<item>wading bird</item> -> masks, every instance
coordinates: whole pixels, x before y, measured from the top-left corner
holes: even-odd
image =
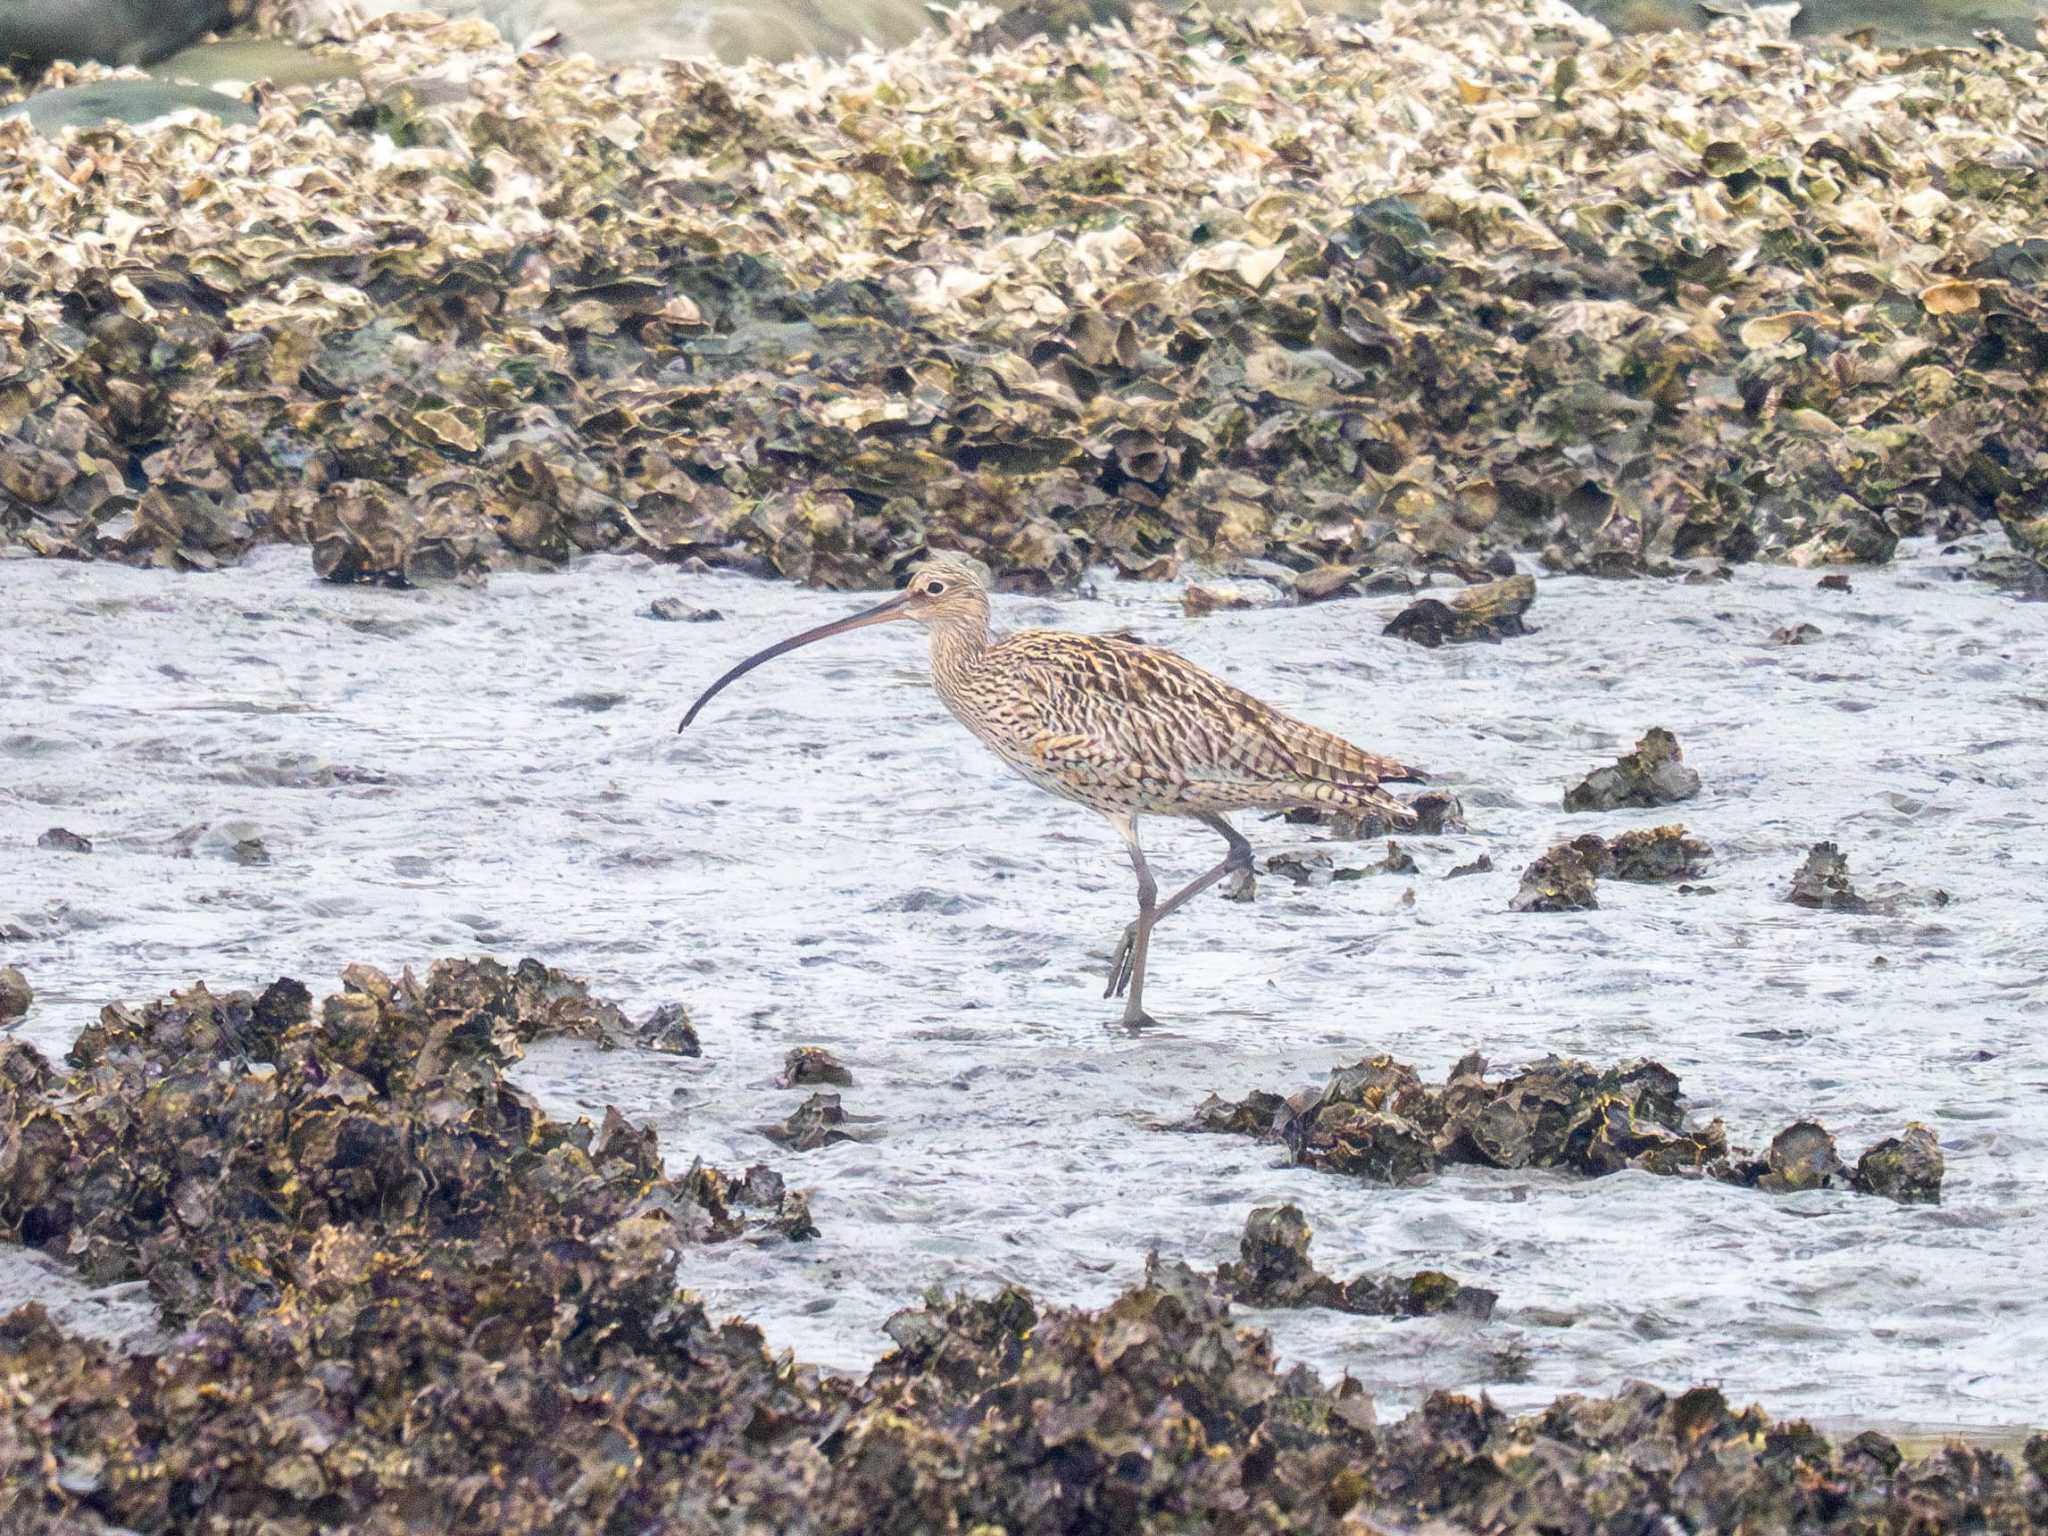
[[[1380,787],[1383,781],[1423,781],[1423,773],[1276,710],[1173,653],[1111,637],[1036,630],[991,639],[989,585],[975,564],[941,555],[913,567],[905,590],[880,605],[793,636],[745,659],[714,682],[691,707],[678,729],[687,729],[710,699],[745,673],[791,650],[864,626],[914,620],[928,630],[933,683],[945,706],[979,739],[1033,784],[1102,813],[1125,841],[1138,883],[1138,913],[1113,951],[1104,997],[1125,996],[1125,1025],[1149,1023],[1142,1006],[1149,938],[1155,925],[1230,873],[1252,869],[1252,846],[1223,818],[1232,810],[1316,807],[1357,817],[1375,814],[1397,828],[1415,825],[1415,812]],[[1140,844],[1136,819],[1143,814],[1198,819],[1227,841],[1223,861],[1162,903]]]

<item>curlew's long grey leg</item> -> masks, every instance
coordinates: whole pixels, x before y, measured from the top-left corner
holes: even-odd
[[[1146,898],[1153,886],[1136,841],[1135,827],[1128,822],[1120,824],[1140,873],[1141,917],[1128,927],[1112,959],[1106,996],[1121,995],[1128,984],[1134,998],[1142,984],[1144,961],[1151,929],[1166,917],[1234,871],[1252,869],[1252,845],[1218,814],[1199,818],[1228,842],[1228,854],[1218,865],[1189,884],[1164,903],[1149,908]]]
[[[1230,847],[1225,859],[1214,868],[1193,881],[1156,909],[1152,919],[1154,925],[1231,873],[1239,870],[1250,871],[1253,867],[1252,845],[1221,816],[1212,814],[1199,817],[1201,821],[1224,838]]]
[[[1127,928],[1111,960],[1106,996],[1127,995],[1123,1021],[1126,1026],[1150,1022],[1142,1009],[1142,994],[1150,929],[1155,920],[1157,888],[1138,839],[1134,817],[1110,817],[1125,842],[1137,877],[1139,916]]]

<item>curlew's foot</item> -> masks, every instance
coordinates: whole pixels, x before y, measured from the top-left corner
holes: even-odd
[[[1107,998],[1125,996],[1132,978],[1140,926],[1137,921],[1132,921],[1125,929],[1117,946],[1113,951],[1109,967],[1107,983],[1103,996]]]
[[[1104,1027],[1110,1031],[1133,1035],[1159,1028],[1158,1022],[1142,1009],[1133,1012],[1127,1009],[1118,1020]]]

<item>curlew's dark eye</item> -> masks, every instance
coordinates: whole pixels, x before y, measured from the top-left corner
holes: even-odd
[[[934,579],[926,583],[924,590],[928,595],[941,595],[945,589],[944,585],[941,581]]]

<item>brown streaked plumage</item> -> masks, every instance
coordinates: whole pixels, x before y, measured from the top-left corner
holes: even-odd
[[[1239,809],[1316,807],[1356,816],[1379,815],[1398,828],[1415,824],[1414,812],[1380,786],[1385,781],[1421,781],[1421,772],[1282,713],[1170,652],[1112,637],[1036,630],[990,639],[988,583],[976,564],[940,555],[913,567],[905,591],[879,606],[792,637],[741,662],[712,684],[690,709],[678,730],[687,728],[711,697],[748,670],[790,650],[861,626],[901,620],[918,620],[929,632],[934,687],[947,707],[970,731],[1032,783],[1103,814],[1125,840],[1139,883],[1139,913],[1116,947],[1104,996],[1126,996],[1125,1024],[1145,1023],[1142,1000],[1150,933],[1159,921],[1236,869],[1251,869],[1251,846],[1223,817]],[[1136,821],[1143,814],[1198,818],[1227,840],[1224,861],[1162,903],[1138,840]]]

